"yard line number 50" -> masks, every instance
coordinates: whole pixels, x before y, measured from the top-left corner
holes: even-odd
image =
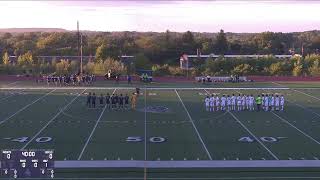
[[[133,136],[131,137],[127,137],[126,142],[141,142],[145,139],[143,137],[137,136]],[[162,137],[150,137],[148,140],[149,142],[154,143],[162,143],[166,141],[166,139]]]

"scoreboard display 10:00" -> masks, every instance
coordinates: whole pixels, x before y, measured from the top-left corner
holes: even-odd
[[[0,159],[1,163],[1,177],[4,178],[54,178],[54,150],[2,150]]]

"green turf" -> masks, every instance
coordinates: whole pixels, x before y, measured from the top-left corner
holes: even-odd
[[[35,149],[55,149],[55,160],[156,160],[210,160],[244,160],[272,160],[277,158],[281,160],[314,160],[320,158],[320,133],[320,89],[298,89],[303,87],[318,87],[318,83],[305,83],[304,86],[298,83],[249,83],[237,84],[231,83],[211,85],[206,85],[190,83],[176,84],[147,84],[153,87],[172,87],[178,89],[153,89],[141,90],[136,110],[125,110],[117,111],[106,109],[103,113],[103,107],[89,109],[85,106],[86,100],[86,93],[93,92],[98,95],[107,93],[132,94],[133,89],[119,89],[112,83],[99,82],[98,86],[111,88],[107,90],[99,89],[88,90],[80,89],[58,89],[48,94],[52,90],[0,90],[0,121],[6,120],[0,126],[0,149],[18,149],[22,148]],[[240,93],[246,94],[277,93],[284,94],[287,100],[284,112],[206,112],[202,102],[207,93],[227,94]],[[203,177],[235,177],[241,170],[241,177],[280,176],[302,176],[304,171],[309,176],[320,176],[315,171],[308,169],[290,169],[286,171],[265,169],[261,170],[253,169],[238,169],[230,171],[218,169],[147,169],[148,177]],[[143,178],[143,169],[119,169],[115,170],[105,169],[87,169],[80,172],[76,170],[57,170],[58,177],[72,177],[76,175],[83,177],[102,177],[106,176],[115,177],[130,177],[122,174]],[[235,89],[205,90],[210,87],[288,87],[297,89],[277,90],[239,90]],[[162,113],[144,113],[144,107],[166,107],[169,111]],[[46,87],[32,82],[16,82],[16,87]],[[127,137],[141,137],[141,142],[126,142]],[[178,87],[202,87],[202,89],[188,90],[182,90]],[[152,142],[152,138],[165,138],[164,142],[158,143]],[[258,138],[253,142],[238,141],[244,137],[252,139]],[[48,142],[37,142],[49,137],[53,139]],[[1,87],[10,87],[2,83]],[[121,83],[120,87],[128,86]],[[145,87],[145,83],[138,86]],[[275,139],[277,142],[269,142]]]

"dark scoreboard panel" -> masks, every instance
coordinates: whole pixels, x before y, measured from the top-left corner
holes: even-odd
[[[2,150],[0,159],[1,163],[1,178],[54,178],[54,150]]]

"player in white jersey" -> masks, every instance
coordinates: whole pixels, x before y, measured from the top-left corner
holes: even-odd
[[[241,97],[242,109],[243,110],[245,110],[246,102],[246,95],[244,95]]]
[[[231,99],[231,103],[232,107],[231,105],[231,110],[235,111],[236,109],[236,98],[234,94],[233,93]]]
[[[224,111],[226,110],[226,98],[224,94],[221,98],[221,110]]]
[[[204,101],[205,101],[206,112],[207,111],[209,111],[210,105],[210,100],[209,96],[207,96]]]
[[[241,102],[241,97],[240,93],[237,97],[237,110],[240,111],[241,111],[242,101]]]
[[[255,99],[253,95],[250,95],[249,98],[249,109],[250,111],[254,111],[254,103]]]
[[[269,101],[267,93],[264,97],[264,99],[265,111],[268,111],[269,105]]]
[[[247,95],[246,98],[246,110],[250,110],[250,95]]]
[[[228,111],[231,111],[232,107],[231,106],[232,102],[231,104],[232,100],[232,99],[229,94],[227,97],[227,107]]]
[[[215,110],[214,107],[214,98],[213,93],[210,98],[210,111],[214,111]]]
[[[217,95],[215,99],[216,106],[216,110],[219,111],[220,109],[220,99],[218,95]]]
[[[285,110],[284,109],[284,106],[285,100],[283,95],[281,95],[280,99],[281,111]]]
[[[277,111],[281,110],[279,109],[280,105],[280,96],[279,98],[278,93],[275,98],[275,110]]]
[[[271,111],[274,111],[274,107],[275,99],[273,93],[270,98],[270,102],[269,106]]]

